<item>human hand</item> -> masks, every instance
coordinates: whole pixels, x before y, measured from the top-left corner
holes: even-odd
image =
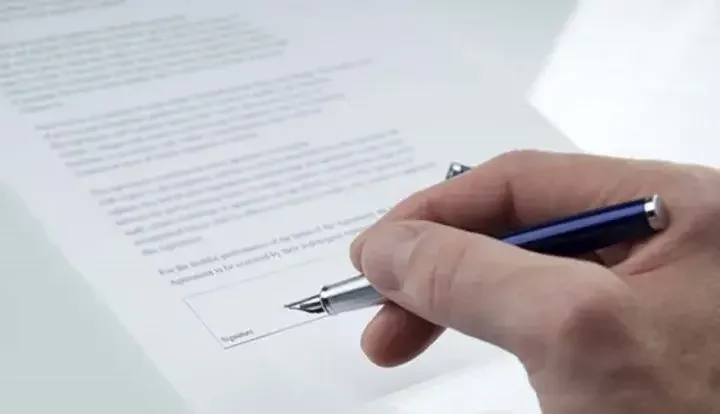
[[[353,263],[389,301],[366,327],[361,344],[367,356],[379,366],[396,366],[417,357],[448,327],[496,345],[516,355],[524,365],[545,414],[688,413],[720,413],[720,173],[705,167],[580,155],[521,151],[499,156],[454,179],[439,184],[405,199],[353,242],[351,253]],[[670,228],[644,243],[615,246],[583,258],[557,258],[529,252],[487,236],[590,209],[659,193],[670,211]]]

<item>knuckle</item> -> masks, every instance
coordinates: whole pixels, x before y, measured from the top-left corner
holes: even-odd
[[[624,294],[619,293],[616,289],[601,289],[576,297],[559,327],[557,339],[564,349],[568,350],[570,355],[577,353],[584,357],[591,353],[597,355],[617,352],[631,347],[634,342],[633,335],[623,310],[627,304]]]
[[[469,245],[463,237],[452,237],[455,235],[440,234],[436,231],[428,231],[421,236],[410,259],[410,273],[415,280],[415,298],[425,310],[441,318],[447,316],[453,302],[453,298],[457,296],[456,285],[461,269],[471,256]]]

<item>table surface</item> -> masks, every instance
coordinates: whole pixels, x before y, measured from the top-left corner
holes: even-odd
[[[20,200],[4,188],[0,193],[0,276],[0,316],[0,412],[17,413],[71,412],[75,414],[94,413],[186,413],[179,398],[108,309],[101,305],[86,281],[68,265],[58,251],[48,245],[39,226],[24,209]],[[438,7],[438,12],[456,20],[457,37],[464,40],[466,53],[482,65],[483,53],[473,49],[472,36],[491,37],[506,51],[504,56],[515,70],[507,72],[505,81],[521,90],[529,88],[545,64],[566,21],[574,11],[575,2],[568,0],[538,2],[534,1],[482,2],[456,0],[450,6]],[[567,84],[561,97],[547,98],[548,91],[564,88],[562,82],[550,75],[542,96],[533,98],[539,110],[566,132],[580,147],[598,153],[666,158],[681,152],[684,161],[715,163],[719,159],[709,160],[702,147],[696,149],[694,159],[681,136],[663,138],[662,146],[637,138],[631,150],[623,150],[621,132],[636,131],[624,124],[614,141],[611,136],[601,137],[582,129],[577,117],[590,125],[608,119],[603,113],[573,110],[573,120],[563,115],[577,97],[568,92]],[[603,74],[587,71],[575,77],[588,84]],[[621,95],[609,90],[603,100],[621,105]],[[392,400],[395,408],[404,405],[399,399],[414,398],[410,390]],[[565,63],[573,57],[572,47],[566,48],[570,51],[561,55]],[[482,392],[473,394],[474,402],[482,398]],[[568,27],[569,33],[578,28]]]

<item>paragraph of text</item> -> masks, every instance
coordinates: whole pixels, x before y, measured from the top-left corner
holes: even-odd
[[[167,18],[20,42],[0,44],[0,85],[0,89],[16,107],[25,112],[35,112],[54,108],[62,104],[64,99],[71,96],[134,84],[277,56],[283,52],[287,41],[230,16],[192,21],[182,17]]]
[[[202,241],[204,233],[213,228],[282,209],[355,190],[384,181],[415,173],[430,168],[432,164],[416,162],[414,151],[396,131],[392,130],[315,146],[303,141],[271,149],[142,180],[92,191],[99,203],[122,230],[145,255],[171,251]]]
[[[344,71],[361,66],[365,63],[352,62],[331,67],[296,73],[280,77],[217,90],[85,118],[61,121],[37,126],[48,144],[76,176],[91,176],[140,166],[189,154],[196,155],[201,151],[239,143],[256,137],[264,128],[321,113],[322,108],[345,98],[342,93],[331,89],[332,78]]]
[[[159,275],[168,276],[172,285],[183,285],[192,282],[245,269],[253,265],[275,260],[280,260],[286,257],[313,249],[320,248],[347,239],[355,237],[385,213],[387,209],[383,208],[372,212],[310,227],[294,233],[262,240],[254,244],[232,249],[216,255],[212,255],[192,260],[169,267],[158,269]]]

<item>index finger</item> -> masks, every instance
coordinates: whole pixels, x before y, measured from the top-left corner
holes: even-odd
[[[658,193],[662,195],[666,203],[678,209],[690,207],[688,199],[702,197],[702,192],[698,192],[698,185],[703,185],[697,170],[681,165],[657,161],[634,160],[583,154],[552,153],[537,151],[514,151],[493,158],[458,177],[423,190],[402,201],[377,222],[376,227],[388,221],[407,220],[419,220],[430,221],[465,230],[492,235],[590,209]],[[359,268],[358,256],[365,234],[361,234],[354,242],[351,249],[352,262]]]

